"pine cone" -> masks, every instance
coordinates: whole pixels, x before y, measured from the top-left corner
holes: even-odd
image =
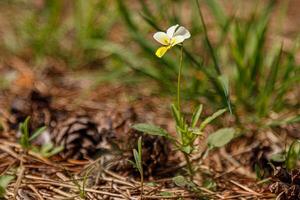
[[[278,195],[285,191],[287,191],[289,187],[288,186],[287,184],[280,182],[274,182],[276,183],[272,183],[269,187],[269,190],[273,193]]]
[[[145,176],[151,176],[158,172],[158,171],[164,167],[166,167],[168,159],[168,155],[170,151],[169,144],[167,140],[165,138],[161,137],[152,136],[148,135],[144,135],[143,138],[143,164],[145,171]]]
[[[285,195],[287,200],[300,200],[300,186],[298,185],[292,185],[285,193]]]
[[[101,133],[98,131],[97,124],[89,119],[87,116],[78,116],[69,119],[57,125],[57,127],[53,130],[52,135],[56,145],[62,145],[65,149],[59,154],[65,159],[69,158],[80,159],[88,157],[88,158],[92,158],[100,151],[104,151],[109,150],[105,148],[106,141],[104,137],[105,133],[103,129]]]
[[[134,160],[132,150],[137,148],[137,142],[139,137],[142,136],[143,138],[143,157],[142,155],[144,170],[144,176],[147,177],[152,176],[162,168],[166,166],[168,159],[168,155],[170,151],[169,145],[168,141],[164,138],[143,134],[131,128],[131,126],[139,121],[139,117],[136,113],[134,109],[131,107],[125,109],[121,111],[116,111],[109,113],[97,113],[96,117],[96,121],[100,124],[98,129],[103,131],[108,130],[108,135],[114,139],[109,141],[110,144],[121,153],[122,158],[117,160],[113,165],[113,169],[116,171],[128,171],[133,170],[133,166],[127,160]]]
[[[299,169],[295,169],[290,172],[283,168],[279,168],[275,173],[273,177],[276,181],[276,182],[270,185],[269,188],[271,192],[276,194],[280,196],[279,197],[278,199],[283,200],[300,200],[300,187],[299,183],[300,177],[300,171]]]
[[[147,134],[143,134],[137,131],[132,129],[131,126],[136,123],[139,119],[138,115],[135,112],[133,108],[130,108],[125,111],[121,113],[118,113],[113,116],[112,121],[114,122],[112,128],[117,138],[124,135],[128,138],[120,137],[124,139],[118,143],[120,144],[124,143],[123,148],[124,152],[129,152],[129,159],[134,161],[132,150],[138,148],[136,147],[139,136],[142,136],[143,143],[142,156],[144,172],[144,176],[148,177],[152,176],[160,170],[161,168],[166,167],[170,150],[170,146],[168,141],[162,137],[149,135]]]

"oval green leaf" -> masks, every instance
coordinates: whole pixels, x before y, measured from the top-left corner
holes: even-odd
[[[208,145],[210,149],[217,147],[222,147],[229,143],[235,136],[235,132],[236,132],[234,128],[222,128],[213,133],[208,136]]]

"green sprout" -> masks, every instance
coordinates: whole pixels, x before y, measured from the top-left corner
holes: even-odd
[[[46,143],[41,146],[42,147],[37,147],[33,145],[33,141],[41,135],[47,128],[46,126],[41,127],[36,130],[31,134],[29,130],[29,127],[30,117],[27,117],[24,122],[23,121],[20,125],[21,136],[19,140],[19,142],[21,146],[26,153],[30,150],[34,151],[34,152],[38,153],[44,157],[50,157],[62,151],[63,150],[63,146],[61,146],[55,147],[53,143],[51,142]]]
[[[74,178],[76,177],[70,176],[72,177],[72,181],[74,184],[78,189],[79,193],[79,197],[82,199],[86,199],[86,188],[88,183],[88,179],[90,176],[90,175],[94,169],[94,166],[87,168],[81,180]],[[79,181],[82,180],[81,182]]]
[[[15,179],[15,176],[11,175],[1,175],[0,178],[0,199],[4,198],[6,191],[6,189],[10,182],[14,179]]]
[[[141,182],[141,199],[143,198],[143,194],[144,178],[143,172],[142,159],[142,137],[139,137],[138,142],[137,150],[135,149],[133,149],[134,160],[135,161],[131,163],[138,169],[138,170],[140,174]]]
[[[27,117],[24,122],[23,121],[20,125],[21,136],[19,142],[22,147],[25,151],[27,151],[32,148],[32,141],[42,134],[46,129],[46,127],[44,126],[39,128],[32,133],[30,137],[29,126],[30,117]]]
[[[289,146],[287,150],[287,151],[282,152],[272,155],[271,160],[277,162],[282,162],[286,168],[286,169],[291,170],[297,168],[298,161],[300,160],[300,140],[294,140]]]

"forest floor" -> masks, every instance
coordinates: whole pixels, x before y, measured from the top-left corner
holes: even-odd
[[[130,128],[134,123],[143,122],[151,122],[162,126],[171,132],[174,132],[173,124],[169,109],[170,98],[155,97],[149,90],[142,85],[127,87],[116,84],[105,84],[101,86],[94,87],[85,76],[86,72],[77,72],[59,71],[53,66],[38,72],[31,71],[30,67],[16,57],[11,65],[1,66],[1,75],[14,74],[14,83],[0,92],[1,103],[0,108],[1,114],[0,163],[0,174],[12,174],[16,178],[7,188],[6,198],[11,199],[16,196],[20,199],[79,199],[84,197],[88,199],[139,199],[141,187],[138,174],[127,160],[133,160],[132,149],[136,148],[138,133]],[[196,155],[192,159],[197,172],[193,184],[187,183],[182,185],[174,183],[174,177],[180,174],[184,174],[185,162],[175,152],[167,141],[160,138],[144,135],[143,140],[143,162],[146,176],[143,195],[143,199],[274,199],[275,195],[270,192],[269,185],[277,181],[275,177],[261,180],[257,179],[255,173],[255,163],[266,167],[269,154],[275,149],[283,148],[283,141],[288,133],[296,131],[296,127],[290,126],[277,130],[284,134],[276,134],[269,130],[262,134],[248,134],[236,139],[226,147],[211,152],[208,157],[202,160]],[[49,158],[43,157],[39,152],[32,150],[25,152],[21,147],[18,141],[20,136],[18,125],[31,115],[30,130],[34,130],[43,125],[48,127],[34,143],[38,146],[52,140],[55,146],[64,145],[63,151]],[[272,169],[266,168],[266,173],[273,174]],[[210,132],[215,127],[208,127],[205,132]],[[255,132],[255,126],[250,128]],[[199,144],[204,143],[205,137]]]
[[[202,154],[206,149],[206,140],[208,135],[217,129],[220,124],[230,126],[236,122],[230,114],[221,117],[222,123],[207,126],[204,136],[196,142],[200,152],[195,152],[191,159],[195,172],[193,181],[188,181],[185,160],[166,139],[142,134],[131,127],[135,124],[147,122],[163,127],[171,133],[176,133],[175,127],[170,108],[170,102],[175,100],[169,95],[162,95],[156,82],[147,79],[144,83],[126,85],[120,82],[95,83],[94,76],[101,76],[99,70],[91,68],[72,70],[57,60],[48,57],[44,68],[33,67],[25,49],[24,55],[7,55],[4,51],[0,61],[0,76],[6,79],[0,79],[0,198],[4,195],[3,199],[45,200],[74,199],[126,199],[130,200],[143,199],[233,199],[243,200],[256,199],[270,199],[295,200],[300,199],[300,171],[296,169],[289,172],[280,167],[283,163],[270,163],[271,156],[286,149],[286,145],[299,137],[300,123],[268,127],[259,127],[252,123],[242,124],[245,132],[224,147],[213,150],[206,157]],[[285,46],[292,46],[294,42],[293,38],[299,30],[299,1],[291,0],[290,7],[281,37]],[[47,127],[28,149],[24,149],[20,144],[21,133],[19,127],[29,115],[29,133],[43,126]],[[141,135],[143,140],[143,164],[145,180],[142,188],[139,174],[130,161],[134,161],[132,150],[137,148],[137,141]],[[299,101],[300,92],[297,88],[289,93],[289,98],[295,102]],[[5,30],[8,25],[6,19],[0,17],[0,30]],[[277,36],[271,31],[269,40],[276,40]],[[214,111],[207,108],[203,115],[208,116]],[[272,27],[278,25],[276,20],[271,20]],[[193,103],[183,102],[189,109]],[[294,114],[299,114],[299,111],[291,109]],[[61,152],[54,151],[63,146]],[[5,184],[7,191],[1,191]],[[295,56],[299,62],[299,52]],[[191,113],[188,109],[183,112]],[[2,7],[3,12],[8,9]],[[0,31],[1,38],[4,32]]]

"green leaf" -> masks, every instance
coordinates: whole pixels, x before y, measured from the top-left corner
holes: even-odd
[[[32,134],[32,135],[29,139],[29,141],[31,141],[35,139],[43,133],[46,129],[46,127],[44,126],[39,128]]]
[[[23,134],[28,135],[29,135],[29,130],[28,126],[30,119],[29,115],[21,125],[22,129],[21,129]]]
[[[169,133],[165,130],[161,128],[151,124],[139,123],[140,124],[136,124],[131,127],[141,132],[152,135],[167,137],[169,137]]]
[[[191,127],[194,128],[196,127],[194,126],[196,126],[201,114],[203,109],[203,105],[202,104],[198,106],[193,114],[192,118]]]
[[[170,192],[166,191],[162,191],[161,193],[160,191],[160,195],[164,197],[168,197],[174,195]]]
[[[199,128],[189,128],[188,131],[196,135],[203,135],[203,131],[202,133]]]
[[[292,170],[290,169],[294,169],[297,165],[298,159],[299,161],[300,149],[300,140],[295,140],[297,141],[294,141],[291,145],[287,154],[286,161],[286,165],[287,169]]]
[[[52,142],[48,142],[48,143],[41,145],[43,146],[39,149],[36,149],[35,151],[40,154],[44,157],[50,157],[57,154],[63,150],[64,148],[64,146],[63,145],[55,147],[53,143]]]
[[[30,145],[29,140],[29,130],[28,126],[29,126],[30,117],[27,117],[24,122],[23,121],[20,125],[21,136],[19,142],[21,144],[22,148],[27,149],[28,149]]]
[[[192,152],[193,148],[189,145],[187,146],[185,146],[181,147],[181,151],[185,152],[186,154],[190,154]]]
[[[223,89],[225,95],[228,96],[229,92],[229,82],[228,77],[224,75],[219,75],[221,76],[218,76],[219,83],[220,83]]]
[[[203,187],[207,188],[207,189],[215,191],[217,186],[216,182],[212,179],[205,179],[203,183]]]
[[[286,159],[285,153],[284,153],[280,152],[282,153],[277,153],[272,155],[270,159],[271,161],[280,162],[284,162]]]
[[[49,152],[48,152],[42,156],[46,157],[50,157],[57,154],[63,150],[64,148],[64,146],[60,145],[62,146],[55,147]]]
[[[180,187],[183,187],[187,185],[188,183],[189,182],[185,179],[186,178],[180,175],[178,176],[172,178],[172,179],[175,184]]]
[[[177,108],[174,104],[171,104],[171,108],[173,116],[175,119],[177,126],[181,127],[182,123],[182,120],[181,115]]]
[[[138,142],[138,149],[139,159],[141,162],[142,158],[142,137],[139,137]]]
[[[260,180],[263,178],[263,173],[264,173],[262,169],[260,168],[258,164],[255,164],[254,168],[256,176],[257,179]]]
[[[141,160],[139,159],[139,155],[136,149],[133,149],[133,153],[136,165],[136,166],[140,173],[142,173]]]
[[[41,154],[45,154],[51,150],[54,146],[52,142],[48,142],[48,143],[43,144],[40,150]]]
[[[224,75],[220,75],[219,77],[218,75],[218,80],[223,89],[224,94],[227,104],[228,108],[230,112],[231,113],[232,113],[231,104],[229,94],[229,82],[228,77]]]
[[[221,147],[224,146],[232,140],[235,136],[235,132],[236,132],[234,128],[222,128],[213,133],[208,136],[208,145],[210,149],[217,147]]]
[[[138,169],[136,163],[131,160],[127,160],[133,167]]]
[[[3,175],[1,176],[0,177],[0,197],[4,197],[6,189],[8,185],[15,177],[16,176],[8,175]]]
[[[225,112],[226,112],[227,109],[221,109],[219,110],[212,115],[206,118],[201,124],[199,130],[202,131],[206,126],[208,124],[215,119],[221,115]]]

